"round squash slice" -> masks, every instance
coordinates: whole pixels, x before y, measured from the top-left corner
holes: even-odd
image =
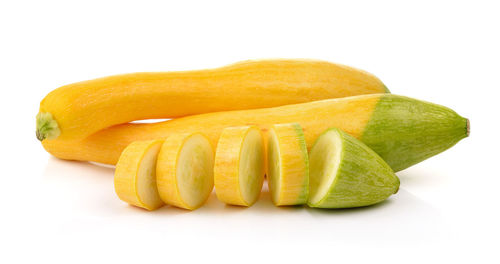
[[[215,159],[214,174],[214,181],[217,198],[221,201],[228,204],[244,206],[250,206],[256,202],[260,194],[262,188],[264,177],[264,147],[262,134],[260,130],[257,126],[244,126],[240,127],[231,127],[224,129],[218,142]]]
[[[199,133],[185,133],[172,135],[166,139],[162,146],[158,156],[157,169],[157,182],[159,194],[161,198],[165,203],[178,207],[193,210],[203,205],[208,198],[213,189],[213,176],[214,154],[213,148],[207,138],[203,135]]]
[[[273,125],[270,129],[268,139],[268,173],[267,171],[269,189],[273,203],[278,206],[287,205],[295,205],[304,204],[307,202],[309,183],[309,174],[307,149],[302,128],[298,123],[283,124]]]
[[[122,153],[116,166],[114,181],[115,191],[120,199],[130,204],[149,210],[153,210],[161,207],[163,203],[158,193],[156,182],[156,164],[159,151],[163,141],[161,140],[153,140],[151,141],[136,141],[127,146]]]

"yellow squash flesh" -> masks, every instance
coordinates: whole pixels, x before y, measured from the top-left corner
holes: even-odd
[[[149,210],[154,210],[164,205],[159,195],[156,183],[156,163],[158,154],[163,141],[161,140],[153,140],[151,141],[137,141],[130,144],[123,152],[120,157],[116,167],[114,181],[115,191],[120,199],[130,204]]]
[[[199,133],[184,133],[169,136],[162,145],[161,150],[158,156],[157,167],[157,184],[160,197],[166,203],[178,207],[190,210],[193,210],[203,205],[212,191],[214,183],[213,178],[214,152],[212,147],[207,138]]]
[[[221,201],[228,204],[244,206],[250,206],[255,203],[258,198],[261,191],[264,179],[264,143],[260,129],[256,126],[244,126],[242,127],[231,127],[224,129],[219,140],[216,152],[214,170],[214,181],[217,198]]]
[[[304,204],[307,202],[309,185],[308,155],[303,132],[299,124],[294,123],[282,124],[273,125],[269,132],[267,150],[268,166],[267,173],[269,188],[273,203],[278,206]]]
[[[178,72],[159,72],[126,74],[107,77],[65,85],[51,92],[41,101],[37,123],[37,137],[41,140],[79,140],[107,127],[142,119],[173,118],[211,112],[270,107],[340,97],[387,92],[386,86],[377,78],[366,72],[345,66],[322,61],[310,60],[276,59],[268,60],[246,61],[215,69]]]

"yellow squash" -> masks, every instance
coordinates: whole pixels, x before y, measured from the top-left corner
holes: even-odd
[[[47,139],[74,140],[82,139],[100,130],[115,125],[143,119],[172,118],[210,112],[271,107],[331,98],[387,92],[386,86],[377,78],[366,72],[345,66],[321,61],[309,60],[280,59],[271,60],[246,61],[220,68],[194,71],[137,73],[112,76],[65,85],[52,91],[41,101],[37,121],[37,138],[41,140]]]
[[[133,141],[165,138],[172,134],[190,132],[203,132],[215,147],[222,131],[225,127],[257,125],[265,131],[273,124],[298,122],[303,129],[307,147],[310,148],[318,136],[328,128],[337,127],[362,141],[378,154],[396,171],[401,170],[448,149],[460,140],[468,136],[469,126],[468,120],[460,116],[450,108],[406,97],[389,94],[375,94],[327,100],[269,108],[211,113],[180,118],[163,122],[150,124],[127,124],[115,126],[101,131],[83,140],[77,141],[46,140],[42,142],[46,150],[55,156],[64,159],[93,161],[115,165],[122,150]]]

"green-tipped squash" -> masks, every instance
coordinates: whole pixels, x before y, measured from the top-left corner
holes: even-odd
[[[310,194],[308,204],[311,207],[328,208],[346,208],[366,206],[378,203],[386,199],[391,195],[397,192],[400,183],[399,180],[386,162],[372,150],[363,143],[338,129],[334,128],[328,130],[318,138],[311,150],[310,155]]]
[[[202,131],[215,147],[223,129],[231,126],[258,125],[264,130],[277,123],[299,123],[303,129],[306,142],[309,149],[323,131],[331,127],[336,127],[361,140],[381,156],[395,172],[420,162],[449,148],[469,134],[469,121],[447,107],[406,97],[388,94],[376,94],[318,101],[272,108],[212,113],[181,118],[153,124],[124,124],[101,131],[82,141],[57,141],[46,140],[42,142],[47,151],[60,158],[75,160],[87,160],[111,164],[115,164],[122,150],[132,141],[165,138],[174,133]]]

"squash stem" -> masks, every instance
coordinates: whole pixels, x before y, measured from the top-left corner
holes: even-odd
[[[466,119],[466,132],[467,138],[470,134],[470,123],[469,119]]]
[[[51,113],[45,112],[39,112],[37,116],[36,117],[36,136],[38,140],[42,141],[45,139],[53,139],[57,138],[60,134],[60,130],[59,126],[57,122],[53,117]]]

